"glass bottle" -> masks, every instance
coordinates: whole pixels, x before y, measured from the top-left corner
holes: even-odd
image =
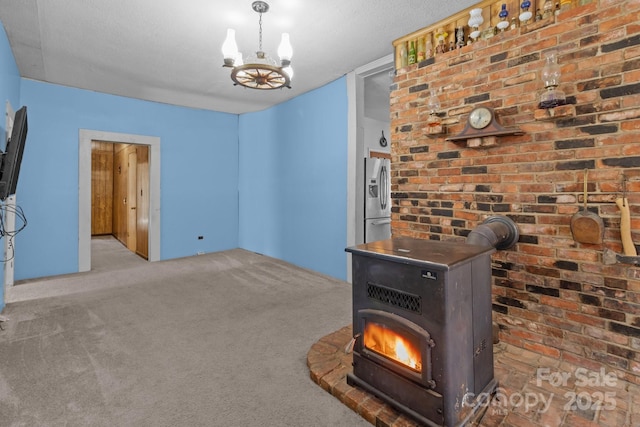
[[[427,58],[431,58],[433,55],[433,45],[431,39],[431,35],[429,34],[424,38],[426,39],[425,44],[425,57]]]
[[[552,0],[545,0],[545,1],[543,5],[543,19],[546,19],[552,17],[554,13],[554,4]]]
[[[426,59],[425,44],[425,39],[422,37],[418,39],[417,48],[417,62],[419,63],[425,60]]]
[[[465,34],[464,31],[464,27],[460,26],[462,27],[457,27],[455,30],[456,44],[456,48],[462,48],[465,44],[464,38]]]
[[[414,43],[414,41],[411,41],[410,43],[410,47],[408,53],[408,64],[411,65],[416,63],[416,51]]]
[[[406,43],[403,42],[400,46],[400,57],[401,67],[404,67],[408,65],[408,55]]]

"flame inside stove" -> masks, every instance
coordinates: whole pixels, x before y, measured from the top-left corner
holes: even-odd
[[[365,328],[363,342],[366,348],[399,363],[416,371],[421,373],[422,365],[421,355],[416,345],[406,338],[391,329],[373,322],[367,322]]]

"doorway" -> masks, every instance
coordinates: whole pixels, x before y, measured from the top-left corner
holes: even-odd
[[[112,143],[148,147],[148,215],[148,219],[138,224],[147,228],[147,238],[139,239],[136,233],[136,240],[142,240],[142,244],[147,243],[148,262],[160,261],[160,138],[156,137],[131,134],[125,134],[81,129],[79,133],[79,174],[78,257],[78,272],[91,271],[92,185],[92,141],[108,141]],[[138,164],[140,159],[136,158]]]
[[[365,211],[364,206],[361,202],[364,198],[364,159],[367,153],[365,134],[367,123],[371,116],[381,117],[372,108],[382,104],[367,102],[373,99],[380,99],[377,93],[366,95],[367,91],[376,86],[371,84],[388,79],[389,85],[392,83],[388,73],[395,71],[394,56],[390,54],[376,61],[358,68],[347,75],[348,111],[348,162],[349,166],[347,174],[348,197],[347,206],[347,246],[352,246],[364,242],[364,219]],[[352,273],[351,253],[346,256],[347,268],[347,280],[351,281]],[[387,99],[391,92],[387,90]]]
[[[149,183],[149,146],[145,145],[126,144],[92,140],[91,144],[92,148],[91,221],[91,234],[92,238],[100,236],[113,236],[129,250],[146,259],[148,258]]]

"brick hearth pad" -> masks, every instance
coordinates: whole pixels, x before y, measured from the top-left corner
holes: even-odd
[[[640,386],[618,378],[619,373],[601,370],[596,363],[588,369],[576,367],[568,363],[519,348],[501,342],[494,346],[494,364],[495,376],[499,383],[497,396],[479,414],[480,419],[470,422],[471,426],[494,427],[550,427],[565,426],[588,427],[604,426],[611,427],[628,427],[640,425]],[[418,425],[409,418],[399,413],[374,396],[347,384],[346,375],[352,371],[352,354],[344,351],[352,336],[352,326],[347,326],[322,338],[311,347],[307,355],[307,362],[312,380],[371,423],[377,427],[414,427]]]

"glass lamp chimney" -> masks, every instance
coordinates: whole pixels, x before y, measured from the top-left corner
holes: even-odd
[[[566,103],[566,98],[564,92],[558,89],[560,83],[561,71],[560,67],[557,62],[557,52],[551,51],[546,54],[546,61],[541,73],[541,78],[546,89],[546,91],[542,94],[540,102],[540,108],[552,108]]]
[[[441,107],[440,99],[438,97],[436,89],[431,89],[429,98],[427,101],[427,106],[429,110],[429,116],[427,119],[427,125],[428,133],[433,134],[442,133],[442,121],[438,114]]]
[[[224,61],[224,66],[233,67],[237,56],[238,56],[238,48],[235,39],[235,29],[227,29],[227,35],[225,40],[222,46],[222,50]]]
[[[293,51],[290,41],[289,34],[283,32],[280,44],[277,51],[278,55],[280,58],[282,67],[286,67],[290,65]]]

